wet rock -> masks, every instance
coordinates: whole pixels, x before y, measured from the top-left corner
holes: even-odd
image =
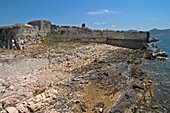
[[[157,59],[159,60],[166,61],[169,59],[166,57],[160,57],[158,55]]]
[[[132,88],[135,89],[144,89],[144,85],[141,83],[137,81],[136,81],[132,84]]]
[[[153,56],[153,51],[151,50],[149,50],[145,52],[144,58],[148,60],[156,59],[156,56]]]
[[[125,96],[126,99],[130,99],[132,95],[128,93],[126,93]]]
[[[134,64],[138,65],[142,63],[142,59],[138,59],[134,61]]]
[[[165,61],[168,56],[166,52],[162,51],[158,48],[157,50],[154,50],[156,51],[150,50],[146,51],[144,58],[149,60],[160,59],[165,59]]]
[[[132,93],[126,93],[125,96],[125,98],[124,102],[125,100],[124,105],[127,107],[129,107],[133,104],[135,100],[136,94]]]
[[[158,48],[159,47],[154,44],[152,44],[150,45],[154,48]]]
[[[134,113],[134,110],[135,112],[138,108],[139,103],[141,103],[141,99],[143,99],[143,94],[142,96],[141,91],[136,91],[133,89],[128,89],[128,90],[124,95],[124,92],[121,96],[123,97],[120,97],[120,101],[119,99],[118,101],[111,109],[109,113],[117,113],[115,112],[122,113]]]
[[[142,80],[146,77],[145,73],[141,70],[143,69],[141,69],[134,67],[131,69],[131,76],[140,80]]]
[[[150,37],[149,39],[149,43],[161,41],[158,39]]]
[[[158,57],[168,57],[168,56],[165,52],[161,51],[160,51],[153,53],[153,56]]]
[[[158,109],[159,106],[158,105],[154,105],[150,108],[154,109]]]

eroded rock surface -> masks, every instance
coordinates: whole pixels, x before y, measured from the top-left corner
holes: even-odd
[[[23,113],[40,112],[49,113],[62,112],[66,113],[79,112],[88,112],[86,113],[95,112],[103,113],[108,112],[115,112],[115,110],[122,112],[131,112],[144,109],[140,109],[141,103],[146,104],[146,102],[149,107],[152,94],[150,88],[152,83],[148,83],[146,74],[140,68],[140,63],[142,63],[142,51],[137,51],[101,44],[103,45],[99,45],[94,44],[73,49],[69,51],[58,52],[54,50],[47,53],[46,52],[40,55],[37,55],[37,58],[32,59],[24,57],[23,56],[21,60],[16,58],[11,60],[9,58],[9,63],[4,62],[1,66],[1,71],[0,88],[3,89],[0,93],[0,109],[2,111],[11,109]]]

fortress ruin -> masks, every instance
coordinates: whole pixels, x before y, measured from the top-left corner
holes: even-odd
[[[44,37],[48,37],[49,40],[57,42],[86,42],[103,43],[121,47],[124,47],[134,49],[145,49],[147,45],[147,43],[149,39],[149,32],[142,32],[144,31],[136,32],[117,31],[109,30],[93,30],[86,27],[68,26],[62,26],[52,25],[50,21],[42,20],[36,20],[28,22],[28,24],[17,24],[9,26],[1,27],[0,28],[0,48],[13,49],[23,49],[30,45],[31,44],[40,42]]]

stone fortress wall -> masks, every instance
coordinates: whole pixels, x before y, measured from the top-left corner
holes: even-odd
[[[10,26],[0,27],[0,46],[1,48],[14,49],[22,49],[26,47],[27,46],[29,46],[29,44],[35,43],[41,39],[41,38],[46,36],[49,31],[48,31],[44,28],[47,28],[42,26],[46,23],[50,23],[47,21],[37,21],[35,26],[34,26],[30,24],[17,24]],[[44,24],[41,24],[42,23]]]
[[[84,26],[83,27],[71,26],[60,26],[52,25],[50,21],[42,20],[34,20],[36,21],[31,21],[26,24],[16,24],[11,26],[1,27],[0,28],[0,46],[1,48],[14,49],[22,49],[30,45],[30,44],[39,42],[43,37],[48,36],[50,40],[58,42],[91,42],[104,43],[118,46],[130,48],[135,49],[142,49],[146,48],[146,44],[148,41],[149,37],[149,33],[147,32],[127,32],[123,31],[103,30],[93,30],[88,28]]]
[[[60,34],[58,35],[66,36],[70,36],[85,37],[108,37],[116,39],[136,39],[147,40],[146,38],[148,34],[146,33],[148,32],[141,32],[143,31],[137,32],[128,32],[122,31],[106,30],[93,30],[85,27],[85,28],[73,26],[72,27],[68,26],[57,26],[53,25],[52,27],[52,31],[51,32],[55,34],[56,33]]]

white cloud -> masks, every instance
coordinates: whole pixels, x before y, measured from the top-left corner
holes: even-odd
[[[101,23],[95,22],[94,25],[101,25]]]
[[[107,9],[102,9],[100,10],[94,11],[86,12],[86,14],[91,15],[95,15],[108,14],[117,14],[121,12],[114,11]]]
[[[114,28],[117,26],[113,25],[110,27]]]
[[[99,23],[101,22],[95,22],[94,25],[105,25],[107,23],[104,22]]]
[[[143,27],[140,27],[140,29],[143,29]]]

